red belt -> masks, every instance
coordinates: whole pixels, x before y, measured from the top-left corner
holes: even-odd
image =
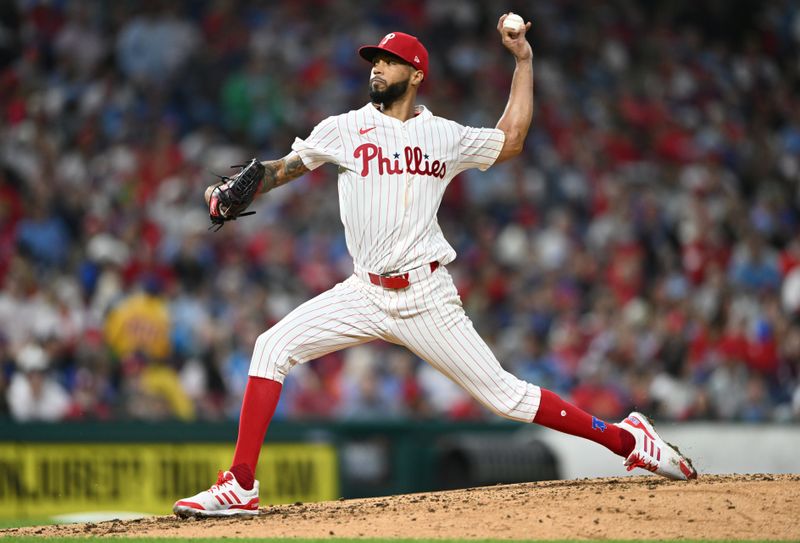
[[[402,289],[406,288],[410,285],[409,278],[409,273],[391,276],[368,273],[369,279],[372,284],[388,289]],[[439,261],[434,261],[429,264],[431,273],[433,273],[439,266]]]

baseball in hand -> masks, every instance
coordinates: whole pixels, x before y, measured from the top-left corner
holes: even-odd
[[[509,30],[513,32],[519,32],[523,30],[525,26],[525,23],[522,17],[512,12],[510,12],[504,20],[503,25],[503,29]]]

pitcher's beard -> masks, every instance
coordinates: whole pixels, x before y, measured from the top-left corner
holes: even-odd
[[[387,85],[385,89],[381,90],[376,89],[370,83],[369,93],[370,98],[373,103],[382,104],[384,109],[388,108],[397,100],[404,95],[408,87],[409,80],[407,80]]]

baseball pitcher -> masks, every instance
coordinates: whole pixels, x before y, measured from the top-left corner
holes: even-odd
[[[331,352],[379,339],[405,346],[469,392],[479,402],[500,416],[527,423],[531,422],[597,442],[623,458],[628,470],[639,467],[672,479],[694,479],[697,475],[689,460],[660,438],[647,418],[635,411],[619,423],[606,423],[581,410],[551,392],[506,372],[466,316],[447,266],[457,255],[438,227],[437,210],[450,180],[468,168],[486,169],[520,154],[532,119],[533,103],[532,49],[525,36],[532,23],[505,24],[510,14],[503,14],[496,25],[502,42],[516,62],[507,105],[495,128],[472,128],[437,116],[416,101],[417,92],[429,73],[428,52],[415,36],[391,31],[375,45],[361,47],[357,53],[371,64],[368,103],[360,109],[323,119],[306,139],[295,139],[291,153],[275,161],[252,161],[238,174],[206,189],[211,221],[219,226],[241,215],[257,192],[268,192],[326,163],[337,164],[340,213],[355,272],[350,278],[303,304],[258,337],[252,355],[233,461],[209,489],[175,503],[174,512],[180,516],[258,515],[259,483],[253,478],[265,434],[276,407],[285,377],[295,364],[303,364]]]

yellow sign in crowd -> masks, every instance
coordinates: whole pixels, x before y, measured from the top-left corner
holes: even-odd
[[[175,500],[195,493],[208,487],[220,467],[227,467],[232,451],[230,445],[192,443],[177,445],[153,444],[85,444],[36,443],[32,444],[0,444],[0,518],[39,518],[64,514],[105,512],[169,514]],[[338,470],[335,447],[325,444],[273,444],[264,450],[256,475],[261,484],[261,505],[330,500],[338,497]]]

